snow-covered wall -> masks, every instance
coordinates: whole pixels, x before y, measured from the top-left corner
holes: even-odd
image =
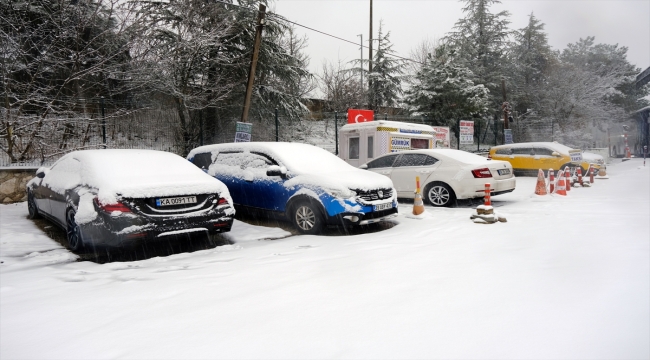
[[[16,168],[0,168],[0,203],[6,204],[24,201],[27,199],[26,192],[26,183],[33,178],[34,178],[37,168],[26,167]]]

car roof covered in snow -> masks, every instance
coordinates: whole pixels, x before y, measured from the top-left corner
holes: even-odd
[[[265,154],[273,158],[280,166],[284,166],[296,176],[289,183],[300,183],[332,188],[344,187],[361,189],[392,188],[392,181],[387,177],[360,169],[349,164],[335,155],[319,147],[301,143],[277,142],[243,142],[239,143],[232,143],[209,145],[196,148],[189,153],[188,159],[192,159],[196,154],[205,153],[211,153],[214,159],[219,152],[241,151],[254,153],[256,152]],[[212,165],[207,173],[216,174],[216,165]],[[234,167],[228,171],[239,172]]]
[[[524,142],[522,143],[517,143],[501,145],[492,147],[492,149],[510,148],[538,146],[539,147],[547,147],[564,154],[569,154],[569,151],[581,151],[578,149],[574,149],[565,145],[555,142]]]
[[[386,156],[392,154],[406,154],[410,153],[430,155],[441,160],[451,159],[465,164],[476,165],[493,164],[497,162],[503,162],[498,160],[491,160],[485,157],[461,150],[449,149],[420,149],[416,150],[407,150],[396,153],[390,153],[382,156]]]
[[[51,169],[55,169],[64,159],[73,158],[81,162],[80,175],[77,181],[81,185],[85,185],[98,189],[98,196],[103,203],[110,203],[117,201],[117,197],[128,197],[137,198],[161,196],[188,195],[206,193],[218,193],[229,198],[228,190],[224,184],[205,173],[182,157],[168,152],[149,150],[125,149],[104,149],[100,150],[83,150],[70,153],[65,156],[52,165]]]

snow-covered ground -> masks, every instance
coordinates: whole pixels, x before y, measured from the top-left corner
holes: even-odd
[[[427,207],[425,219],[410,219],[411,204],[401,204],[396,226],[377,232],[347,236],[292,236],[282,229],[254,226],[237,221],[229,235],[236,243],[200,251],[131,262],[98,263],[82,261],[45,235],[27,216],[26,204],[0,205],[0,359],[58,358],[63,359],[126,358],[169,359],[194,358],[530,358],[649,359],[650,353],[650,166],[643,167],[640,158],[609,166],[609,180],[597,180],[592,188],[571,189],[568,197],[532,198],[536,178],[518,178],[516,192],[492,198],[497,209],[509,222],[489,225],[474,224],[469,218],[474,210],[468,207],[438,209]]]

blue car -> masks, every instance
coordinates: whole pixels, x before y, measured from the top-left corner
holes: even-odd
[[[355,168],[326,150],[308,144],[272,142],[252,142],[248,143],[231,143],[202,146],[191,151],[187,159],[209,174],[226,184],[236,207],[260,210],[285,217],[293,223],[299,232],[306,234],[317,234],[327,225],[359,226],[382,221],[396,216],[398,209],[396,193],[390,179],[381,175]]]

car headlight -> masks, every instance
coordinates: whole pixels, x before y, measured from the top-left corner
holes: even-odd
[[[349,189],[325,189],[326,192],[332,196],[338,198],[348,198],[355,197],[357,193]]]

